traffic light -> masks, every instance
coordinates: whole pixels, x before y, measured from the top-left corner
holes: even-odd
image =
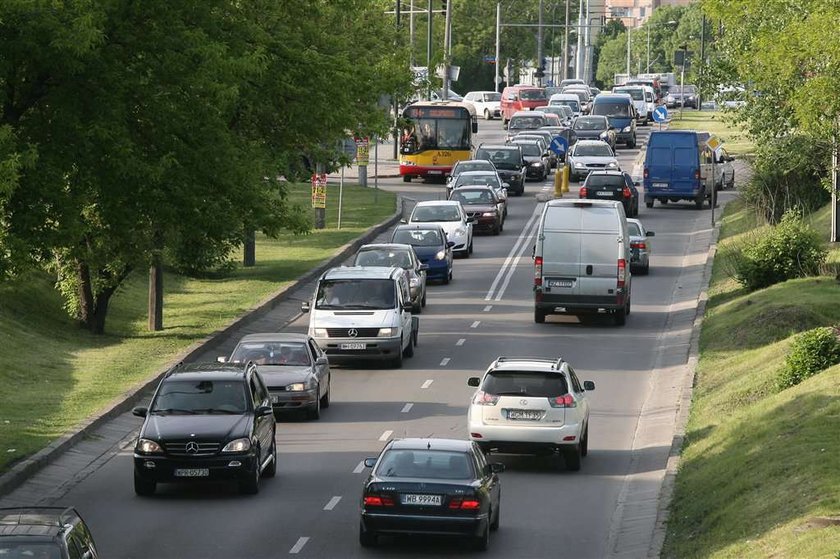
[[[537,68],[534,74],[535,77],[540,78],[544,77],[545,75],[545,73],[542,67],[538,68]]]

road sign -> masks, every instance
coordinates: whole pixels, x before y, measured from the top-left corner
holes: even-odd
[[[723,142],[716,136],[712,136],[706,141],[706,145],[714,152],[716,152]]]
[[[654,110],[652,115],[654,122],[660,123],[666,121],[668,117],[668,113],[667,109],[664,105],[660,105]]]
[[[357,165],[362,166],[367,166],[369,163],[369,138],[356,138],[356,161]]]
[[[312,190],[311,197],[312,208],[326,208],[326,196],[327,174],[323,173],[321,174],[313,174],[311,178]]]
[[[556,154],[561,156],[567,152],[568,148],[568,141],[565,137],[561,136],[557,136],[550,142],[550,149]]]

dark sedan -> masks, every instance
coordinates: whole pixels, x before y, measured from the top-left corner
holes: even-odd
[[[548,176],[551,166],[550,164],[549,153],[544,142],[536,140],[524,139],[515,138],[511,143],[521,146],[524,158],[527,164],[526,177],[539,181],[544,181]]]
[[[391,242],[411,245],[420,261],[428,266],[426,273],[428,280],[440,280],[447,285],[452,278],[453,260],[452,246],[456,243],[447,240],[446,233],[439,224],[407,224],[398,226],[394,231]]]
[[[579,198],[622,201],[627,218],[637,217],[639,210],[639,194],[636,185],[628,172],[617,171],[594,171],[589,174],[579,191]]]
[[[497,475],[505,469],[502,464],[488,464],[482,451],[471,441],[444,439],[403,439],[389,442],[378,458],[367,458],[364,465],[373,469],[365,484],[362,495],[359,539],[362,546],[369,547],[376,545],[381,534],[429,534],[468,537],[477,549],[486,550],[489,545],[490,531],[498,529],[500,516],[500,482]]]
[[[616,147],[616,133],[614,128],[610,127],[607,117],[603,116],[581,116],[574,122],[573,129],[578,139],[591,140],[602,140],[609,144],[614,151]]]
[[[304,411],[310,419],[320,419],[321,409],[330,406],[330,369],[327,357],[312,337],[305,334],[283,333],[258,333],[244,336],[238,343],[229,358],[219,357],[219,362],[246,363],[250,361],[258,365],[258,370],[268,389],[275,414],[292,411]]]
[[[492,188],[483,186],[465,186],[453,190],[449,200],[459,201],[468,217],[474,218],[473,227],[478,231],[485,231],[497,235],[503,230],[504,220],[504,204]]]

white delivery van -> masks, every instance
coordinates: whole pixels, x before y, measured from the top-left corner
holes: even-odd
[[[535,322],[543,323],[548,314],[584,315],[589,314],[610,314],[617,325],[624,325],[630,310],[631,295],[630,244],[625,213],[621,202],[601,200],[558,200],[546,202],[540,221],[534,253],[535,267],[534,283],[535,299]]]
[[[412,306],[409,283],[405,270],[395,267],[337,267],[327,271],[319,278],[312,301],[302,303],[301,311],[309,314],[309,326],[308,331],[331,361],[354,360],[386,360],[399,369],[402,365],[403,357],[412,357],[416,346],[420,319],[411,315]]]

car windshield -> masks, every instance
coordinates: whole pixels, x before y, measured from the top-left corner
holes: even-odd
[[[309,351],[303,342],[288,342],[273,341],[269,342],[245,342],[238,344],[230,358],[232,362],[242,363],[251,361],[259,365],[296,366],[307,366],[311,364]]]
[[[487,159],[495,164],[496,167],[502,169],[517,169],[521,163],[519,151],[514,149],[498,149],[494,150],[484,149],[479,149],[476,153],[476,157],[481,157]]]
[[[623,175],[610,175],[592,174],[587,177],[586,186],[608,186],[623,187],[625,183]]]
[[[695,86],[691,85],[686,85],[684,86],[683,86],[682,90],[685,95],[694,95],[696,91],[696,90]],[[675,91],[679,94],[680,90],[679,86],[676,86]]]
[[[579,157],[582,156],[605,156],[612,157],[613,154],[609,146],[605,144],[581,144],[579,143],[575,145],[574,151],[574,155]]]
[[[356,257],[354,264],[356,266],[390,267],[393,266],[408,269],[413,267],[413,264],[410,253],[405,249],[397,249],[377,248],[360,250]]]
[[[387,279],[338,279],[334,280],[322,280],[319,284],[316,296],[316,309],[364,309],[379,310],[395,308],[396,297],[395,288],[393,280]]]
[[[525,100],[545,100],[545,94],[543,90],[539,89],[524,89],[520,91],[520,99]]]
[[[597,115],[619,117],[630,117],[630,106],[629,102],[625,103],[617,102],[603,102],[601,103],[595,103],[592,112],[593,115]]]
[[[644,90],[639,88],[622,88],[616,90],[616,93],[626,93],[630,94],[633,100],[644,100]]]
[[[514,116],[509,123],[509,130],[520,130],[524,129],[531,130],[537,129],[545,124],[545,118],[541,116],[524,116],[518,117]]]
[[[482,390],[487,394],[500,396],[507,395],[526,397],[556,397],[569,393],[564,375],[555,372],[511,371],[493,371],[486,376],[482,385]]]
[[[400,243],[409,244],[413,246],[421,246],[438,247],[442,245],[443,241],[439,231],[435,230],[398,230],[394,233],[393,242]]]
[[[641,237],[642,235],[639,225],[633,222],[628,221],[628,233],[630,236]]]
[[[542,155],[542,152],[539,145],[535,143],[527,143],[523,142],[521,143],[517,142],[522,149],[524,155],[529,156],[534,156],[538,157]]]
[[[471,462],[466,453],[449,451],[392,449],[385,452],[376,469],[376,475],[385,478],[414,478],[437,479],[471,479],[475,476]]]
[[[575,100],[556,100],[551,102],[552,105],[568,106],[571,109],[573,113],[580,113],[580,105],[579,101]]]
[[[461,215],[456,206],[450,205],[417,205],[413,212],[410,221],[415,222],[452,222],[461,220]]]
[[[585,102],[589,100],[590,98],[589,93],[585,91],[581,90],[570,90],[565,93],[568,93],[573,94],[577,96],[581,102]]]
[[[455,188],[463,186],[481,185],[484,186],[499,187],[500,185],[497,175],[495,174],[471,175],[460,175],[456,181]]]
[[[499,93],[485,93],[484,96],[484,101],[487,102],[500,102],[501,100],[501,94]]]
[[[605,118],[599,117],[581,117],[576,120],[573,127],[576,130],[602,130],[608,128],[608,123]]]
[[[0,541],[0,559],[61,559],[62,555],[60,547],[57,543],[49,542],[17,541],[5,538]]]
[[[243,414],[247,411],[245,382],[232,380],[165,380],[161,385],[151,409],[151,413],[166,414],[183,414],[216,413]]]
[[[458,162],[453,170],[452,174],[456,176],[469,171],[490,171],[494,170],[492,164],[487,161],[473,161],[468,163]]]
[[[494,203],[494,197],[492,191],[485,189],[468,189],[462,188],[454,191],[449,199],[460,202],[463,204],[481,204],[486,205]]]

